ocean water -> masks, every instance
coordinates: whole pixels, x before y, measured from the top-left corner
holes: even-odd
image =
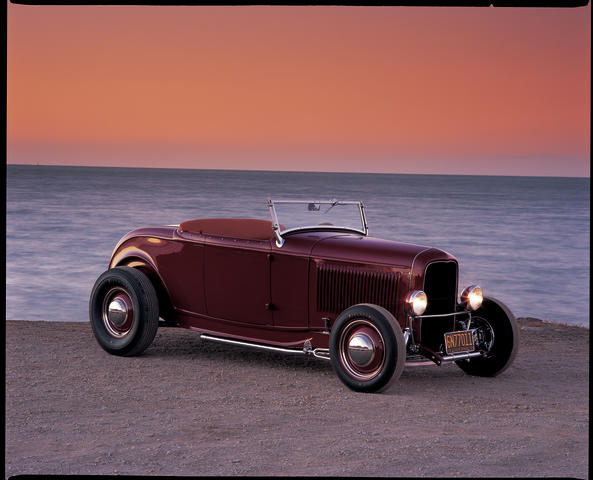
[[[473,283],[480,284],[487,295],[499,298],[519,317],[526,316],[588,327],[590,266],[589,262],[590,178],[509,177],[236,171],[35,166],[7,165],[6,269],[6,319],[80,322],[88,320],[88,301],[94,281],[107,268],[110,255],[117,241],[128,231],[141,226],[178,223],[187,219],[221,216],[268,218],[266,197],[364,200],[370,235],[440,248],[456,256],[460,264],[460,288]]]

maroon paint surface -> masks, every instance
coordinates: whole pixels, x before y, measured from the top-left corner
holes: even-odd
[[[329,335],[325,330],[325,318],[332,324],[340,313],[317,311],[318,265],[322,263],[351,271],[363,270],[369,278],[390,274],[396,279],[397,295],[393,312],[401,326],[405,326],[404,298],[410,289],[422,289],[424,272],[428,264],[436,260],[456,260],[450,254],[434,248],[401,243],[350,233],[331,231],[312,231],[288,234],[282,247],[277,246],[274,238],[237,238],[221,235],[218,223],[218,234],[196,231],[181,231],[177,226],[140,228],[125,235],[115,248],[109,267],[129,265],[149,272],[172,307],[165,320],[178,326],[216,335],[281,346],[301,347],[309,339],[314,348],[328,348]],[[242,231],[234,221],[231,231]]]

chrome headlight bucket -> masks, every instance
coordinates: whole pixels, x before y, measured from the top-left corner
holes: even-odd
[[[476,310],[482,305],[483,299],[483,292],[480,286],[476,285],[471,285],[463,290],[461,294],[461,301],[465,306],[466,310]]]
[[[415,315],[422,315],[425,311],[427,307],[427,296],[425,292],[421,290],[415,290],[409,292],[406,296],[405,301],[408,308],[409,312]]]

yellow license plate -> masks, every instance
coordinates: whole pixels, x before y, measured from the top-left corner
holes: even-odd
[[[450,332],[444,334],[446,353],[449,354],[453,354],[473,352],[475,350],[474,335],[475,329],[467,330],[462,331]]]

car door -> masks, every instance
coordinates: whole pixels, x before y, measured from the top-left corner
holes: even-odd
[[[287,242],[283,249],[275,248],[271,258],[271,295],[273,306],[274,326],[299,329],[308,329],[309,257],[293,247],[293,242]]]
[[[266,240],[250,240],[206,236],[204,255],[204,278],[206,309],[208,316],[237,322],[262,325],[272,325],[273,321],[270,293],[270,242]]]

